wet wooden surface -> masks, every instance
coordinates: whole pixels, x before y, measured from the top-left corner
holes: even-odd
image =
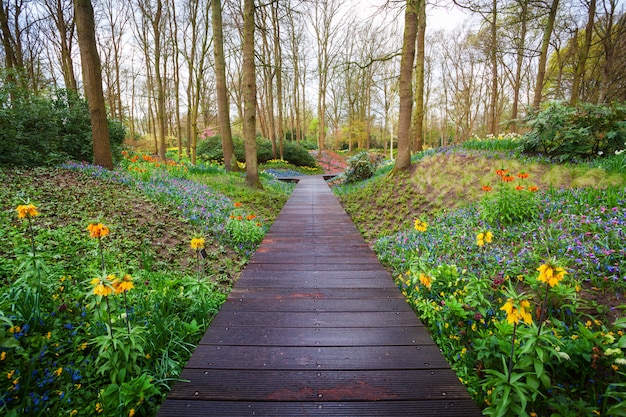
[[[393,282],[391,276],[381,265],[321,177],[306,177],[301,180],[243,273],[189,361],[158,413],[160,417],[205,416],[346,416],[481,416],[479,410]]]

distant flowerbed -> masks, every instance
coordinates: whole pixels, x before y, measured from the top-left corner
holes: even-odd
[[[393,268],[398,284],[476,400],[484,405],[486,415],[501,416],[611,416],[624,415],[626,396],[626,323],[623,298],[626,293],[626,188],[536,191],[520,181],[530,181],[523,175],[501,173],[502,182],[493,186],[484,184],[485,199],[479,204],[437,216],[427,224],[423,219],[415,221],[415,229],[377,240],[374,247],[382,261]]]

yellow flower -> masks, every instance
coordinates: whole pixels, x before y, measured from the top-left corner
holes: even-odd
[[[39,214],[35,205],[31,204],[26,204],[28,205],[19,205],[16,209],[18,216],[19,219],[26,218],[26,217],[31,218],[38,216]]]
[[[132,407],[129,411],[129,417],[133,417],[135,414],[135,409],[133,408]]]
[[[476,237],[476,243],[479,247],[483,247],[485,243],[489,243],[492,242],[493,234],[489,231],[485,232],[483,232],[479,233]]]
[[[78,414],[78,411],[75,409],[70,412],[70,416],[74,416]]]
[[[557,267],[549,263],[541,265],[538,269],[539,273],[538,281],[545,282],[551,287],[557,286],[563,278],[566,273],[563,268]]]
[[[195,250],[199,250],[204,249],[205,245],[205,242],[204,238],[193,238],[190,243],[191,248]]]
[[[119,280],[116,280],[113,284],[114,289],[116,294],[122,293],[134,288],[134,286],[132,282],[132,276],[128,274],[125,274],[124,277]]]
[[[6,351],[4,351],[0,353],[0,361],[4,361],[6,358]]]
[[[416,219],[414,222],[414,229],[420,232],[424,232],[427,230],[428,226],[429,225],[425,222],[419,219]]]
[[[432,278],[429,277],[423,274],[420,274],[419,279],[420,283],[429,289],[431,288],[432,284]]]
[[[112,286],[112,281],[115,280],[115,275],[109,275],[106,279],[98,278],[92,278],[91,283],[94,287],[93,293],[96,295],[107,297],[115,290]]]
[[[107,226],[106,226],[101,223],[95,224],[93,223],[88,225],[87,230],[89,231],[91,239],[92,238],[99,238],[107,236],[109,234],[109,230]]]
[[[519,302],[519,305],[515,305],[514,299],[509,298],[505,304],[499,309],[506,312],[507,316],[507,322],[511,324],[519,324],[520,320],[527,324],[531,324],[533,320],[530,311],[530,302],[527,300],[523,300]]]
[[[103,412],[103,408],[101,404],[100,403],[96,403],[95,408],[97,413],[101,413]]]

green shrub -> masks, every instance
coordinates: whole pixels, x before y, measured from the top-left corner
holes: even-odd
[[[559,102],[552,102],[537,114],[532,115],[528,123],[531,129],[523,138],[521,142],[521,150],[526,153],[533,154],[542,154],[560,161],[578,161],[588,159],[597,155],[606,155],[613,154],[623,148],[626,138],[626,105],[617,103],[606,105],[599,105],[588,103],[581,103],[573,107]]]
[[[39,166],[54,165],[68,160],[93,161],[93,150],[90,117],[86,101],[76,93],[70,90],[59,89],[39,95],[35,94],[31,91],[8,84],[2,84],[0,88],[0,165],[25,166]],[[119,154],[125,134],[124,127],[120,122],[110,120],[109,125],[113,154]]]
[[[197,157],[206,161],[216,161],[223,162],[223,154],[220,136],[212,136],[200,142],[197,147]],[[284,152],[284,159],[290,163],[297,166],[316,166],[315,159],[302,147],[295,143],[286,141],[283,148]],[[270,160],[274,159],[272,149],[271,141],[265,138],[257,137],[256,142],[258,163],[264,163]],[[236,158],[241,162],[245,162],[245,151],[243,138],[238,137],[234,137],[233,142]]]
[[[348,159],[349,168],[346,172],[346,182],[351,183],[365,180],[372,177],[375,172],[375,166],[371,161],[368,153],[364,151],[359,153]]]

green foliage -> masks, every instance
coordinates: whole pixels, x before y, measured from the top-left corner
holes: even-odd
[[[89,161],[93,159],[90,119],[86,101],[70,90],[59,89],[39,95],[11,84],[1,83],[0,88],[0,165],[25,166],[41,166],[58,164],[67,160]],[[115,155],[120,150],[125,134],[123,125],[115,121],[109,121],[112,149]]]
[[[365,150],[348,159],[349,168],[346,172],[346,183],[353,183],[365,180],[373,177],[376,169],[375,165],[372,162],[369,155]]]
[[[558,161],[581,161],[600,155],[610,155],[624,148],[626,141],[626,105],[618,103],[607,105],[599,105],[588,103],[582,103],[572,107],[559,102],[551,102],[541,111],[530,116],[528,123],[531,129],[523,138],[521,142],[521,150],[526,153],[533,154],[542,154]]]
[[[303,166],[316,167],[316,160],[310,155],[306,149],[294,142],[288,141],[284,141],[283,146],[284,160],[296,166]],[[221,138],[218,136],[212,136],[200,142],[197,147],[197,157],[205,161],[214,161],[223,162],[223,154],[221,144]],[[256,142],[258,163],[265,163],[270,160],[275,159],[272,150],[272,144],[270,140],[261,137],[257,137]],[[239,137],[234,137],[233,141],[235,153],[238,161],[245,162],[245,152],[243,139]]]
[[[482,150],[497,152],[500,151],[516,151],[520,146],[520,135],[510,133],[508,134],[503,134],[496,136],[492,135],[488,135],[484,138],[472,137],[461,145],[464,149]]]
[[[487,192],[481,201],[481,214],[484,221],[491,225],[504,224],[512,224],[535,219],[539,211],[539,200],[536,193],[537,188],[534,186],[528,186],[522,183],[523,179],[508,174],[500,175],[500,177],[494,191]]]

